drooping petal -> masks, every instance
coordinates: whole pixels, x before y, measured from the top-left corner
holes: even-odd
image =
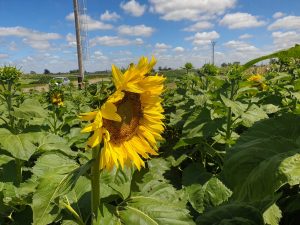
[[[81,134],[82,133],[90,132],[94,130],[94,128],[93,124],[90,124],[88,125],[81,130]]]
[[[122,120],[120,116],[117,113],[117,108],[114,104],[110,102],[106,102],[101,108],[101,112],[103,117],[106,119],[115,121],[120,122]]]
[[[100,144],[102,140],[102,130],[101,128],[96,130],[95,130],[93,134],[88,140],[87,145],[92,148]]]
[[[124,92],[120,91],[117,90],[117,91],[112,94],[108,99],[107,102],[116,103],[123,99],[123,98],[125,94]]]
[[[94,112],[83,113],[82,112],[79,116],[81,120],[85,121],[89,121],[94,120],[94,119],[96,116],[98,112],[99,111],[92,111]]]

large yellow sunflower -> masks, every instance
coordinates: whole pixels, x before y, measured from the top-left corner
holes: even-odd
[[[116,90],[102,106],[99,110],[92,112],[81,114],[81,120],[93,121],[83,129],[82,132],[93,132],[93,135],[88,139],[88,147],[94,147],[98,145],[103,141],[104,146],[100,154],[100,169],[104,168],[111,169],[116,165],[116,167],[133,164],[139,169],[144,166],[144,162],[142,158],[149,158],[149,155],[157,155],[157,141],[162,139],[161,134],[165,128],[161,119],[164,119],[163,110],[161,104],[162,100],[160,96],[164,89],[163,83],[165,78],[158,75],[153,76],[149,74],[156,62],[154,56],[149,63],[147,57],[142,57],[137,65],[131,64],[124,74],[114,65],[112,67],[113,80]]]

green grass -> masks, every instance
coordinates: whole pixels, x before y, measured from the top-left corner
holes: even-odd
[[[35,74],[33,75],[29,74],[25,74],[20,77],[21,88],[32,88],[43,85],[49,84],[49,83],[52,78],[59,77],[66,77],[70,79],[72,81],[77,81],[77,75],[71,74],[46,74],[48,75],[42,74]],[[173,79],[175,78],[182,77],[186,75],[186,70],[182,69],[177,69],[179,70],[166,70],[158,71],[158,73],[163,75],[168,78],[168,82],[169,82],[173,83]],[[111,72],[102,72],[104,73],[90,74],[86,74],[84,78],[88,80],[96,78],[106,78],[111,77]]]
[[[47,75],[43,74],[36,74],[34,75],[22,75],[20,79],[21,87],[22,88],[31,88],[36,87],[42,85],[49,84],[49,83],[52,78],[59,77],[66,77],[70,79],[72,81],[77,81],[77,76],[73,74],[51,74]],[[110,76],[110,73],[101,73],[97,74],[89,74],[85,75],[85,79],[90,80],[90,79],[99,78],[106,78]]]

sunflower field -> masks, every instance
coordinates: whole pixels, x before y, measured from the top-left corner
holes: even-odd
[[[23,75],[16,67],[6,66],[0,68],[0,224],[10,225],[91,225],[266,225],[297,225],[300,217],[300,45],[292,48],[261,57],[242,65],[235,64],[220,68],[207,64],[197,71],[171,76],[153,72],[156,60],[143,57],[135,64],[130,64],[125,72],[112,65],[112,81],[86,85],[80,90],[72,86],[51,86],[48,92],[33,92],[23,93],[20,89],[19,80]],[[254,65],[263,60],[271,60],[262,68]]]

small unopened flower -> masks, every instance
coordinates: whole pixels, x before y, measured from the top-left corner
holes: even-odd
[[[264,90],[264,91],[268,89],[268,87],[265,83],[261,83],[260,88],[260,90]]]
[[[50,101],[53,105],[58,106],[62,106],[64,105],[63,98],[63,94],[59,92],[54,92],[50,93]]]

